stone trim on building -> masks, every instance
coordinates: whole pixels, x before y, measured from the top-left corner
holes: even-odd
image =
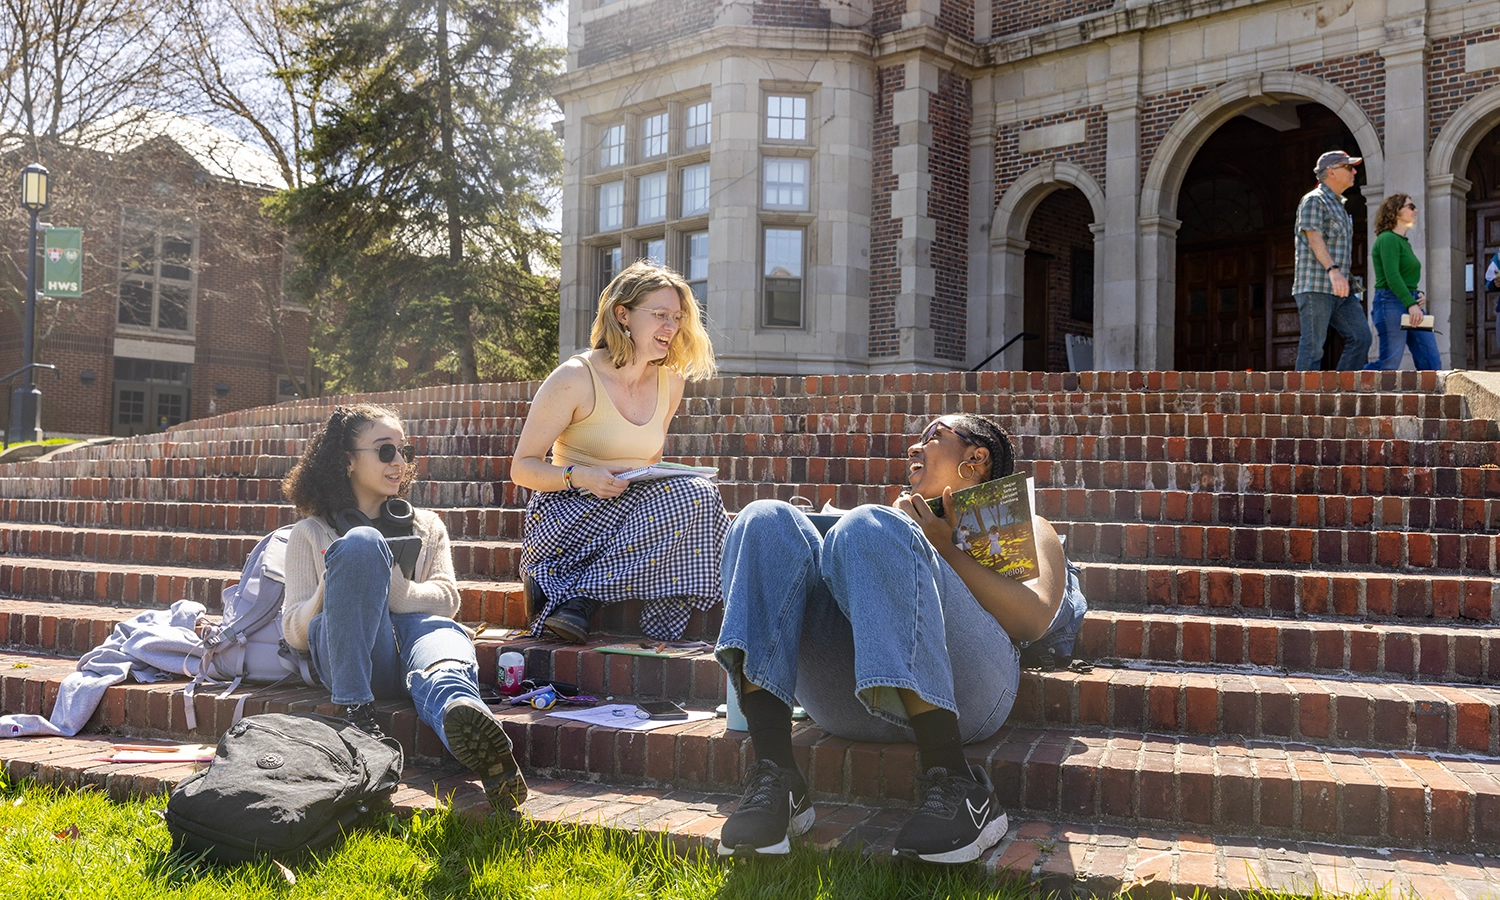
[[[1087,172],[1102,187],[1106,186],[1107,116],[1101,105],[1004,125],[998,129],[996,142],[995,201],[997,205],[1006,192],[1023,173],[1047,161],[1063,161],[1075,164]],[[1078,137],[1063,144],[1025,152],[1023,146],[1029,136],[1045,131],[1065,138]],[[1067,134],[1063,128],[1071,123],[1081,123],[1077,134]]]
[[[1433,41],[1428,60],[1429,102],[1428,118],[1429,124],[1428,135],[1429,147],[1458,108],[1487,89],[1500,83],[1500,32],[1500,28],[1493,27]],[[1484,48],[1484,60],[1471,60],[1471,48]]]

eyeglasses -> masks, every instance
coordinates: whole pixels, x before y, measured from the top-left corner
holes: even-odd
[[[979,442],[962,431],[940,420],[936,420],[930,424],[920,437],[918,443],[923,445],[935,439],[938,429],[942,429],[952,433],[965,443],[976,447],[980,446]]]
[[[1417,206],[1412,202],[1407,202],[1403,208],[1408,209],[1414,212],[1418,211],[1417,210]]]
[[[685,314],[682,312],[673,312],[665,308],[645,308],[637,307],[638,310],[647,313],[657,320],[658,323],[664,325],[669,323],[677,327],[681,326],[684,320]]]
[[[416,453],[414,446],[410,445],[405,445],[398,448],[394,443],[386,443],[376,447],[362,448],[355,448],[350,452],[359,452],[370,451],[377,452],[379,461],[384,464],[393,463],[398,451],[408,465],[414,461]]]

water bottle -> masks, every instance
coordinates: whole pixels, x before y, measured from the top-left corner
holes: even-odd
[[[513,696],[522,692],[521,682],[525,679],[525,662],[524,657],[521,653],[514,651],[507,651],[500,654],[497,661],[498,675],[498,688],[501,693],[508,696]]]

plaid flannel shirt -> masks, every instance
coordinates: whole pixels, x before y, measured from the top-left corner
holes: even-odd
[[[1333,264],[1340,266],[1345,278],[1349,277],[1353,228],[1353,217],[1344,209],[1344,199],[1321,183],[1317,187],[1303,196],[1299,202],[1296,218],[1294,279],[1292,290],[1293,294],[1314,292],[1332,293],[1332,284],[1328,273],[1312,252],[1305,231],[1316,231],[1321,233]]]

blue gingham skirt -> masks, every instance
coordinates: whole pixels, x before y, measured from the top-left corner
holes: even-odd
[[[720,562],[728,521],[717,485],[704,479],[684,476],[632,484],[620,497],[604,499],[570,490],[534,493],[528,503],[521,565],[547,596],[547,604],[530,628],[533,637],[542,634],[543,620],[557,607],[577,596],[608,604],[636,598],[645,602],[640,625],[644,634],[656,640],[675,640],[681,636],[692,609],[707,609],[721,601]]]

